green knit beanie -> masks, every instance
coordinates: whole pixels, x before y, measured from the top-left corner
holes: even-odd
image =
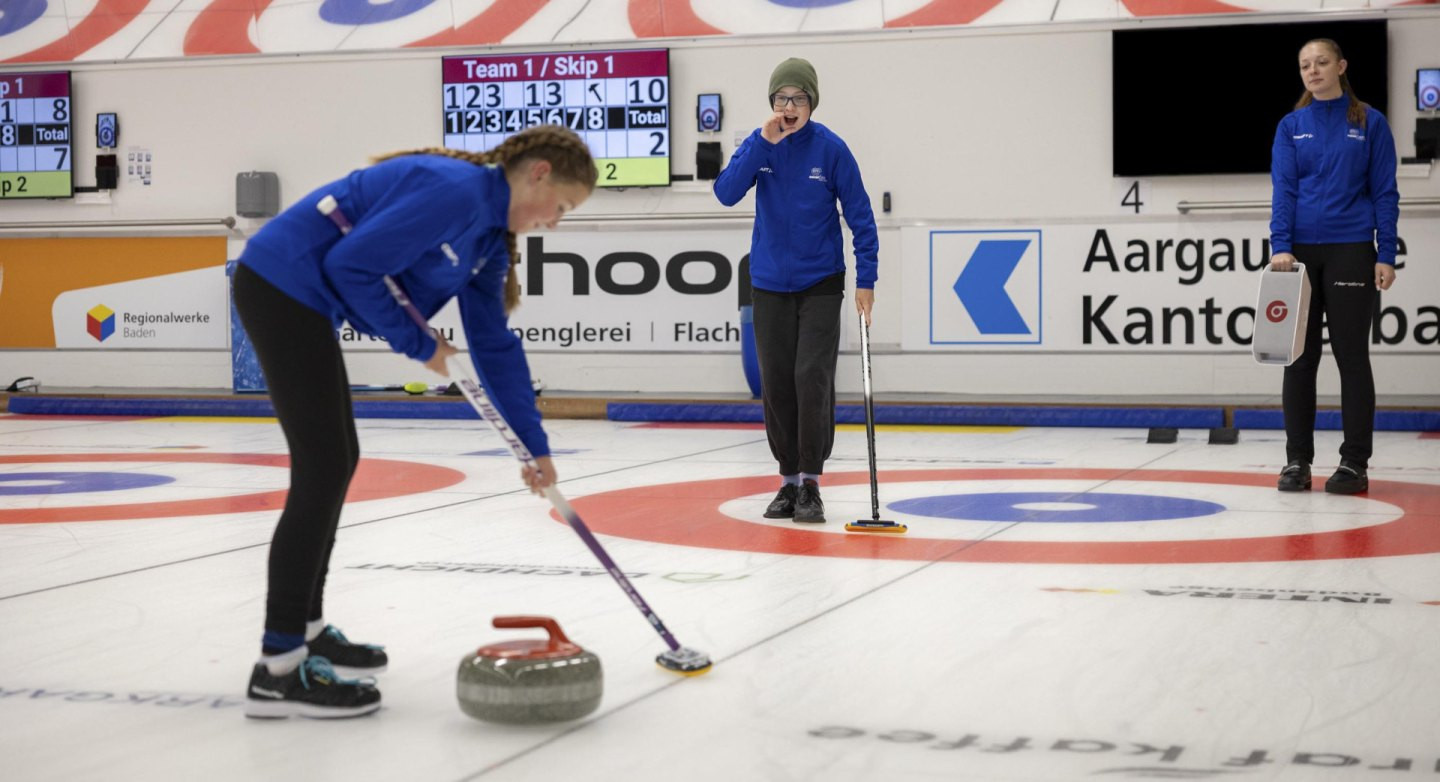
[[[818,79],[815,69],[808,61],[798,58],[790,58],[779,64],[771,74],[768,97],[772,97],[783,87],[790,86],[799,88],[810,96],[810,107],[812,111],[818,107],[819,96],[818,89]]]

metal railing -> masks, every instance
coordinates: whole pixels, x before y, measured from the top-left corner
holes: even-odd
[[[1271,206],[1271,201],[1182,201],[1176,203],[1177,210],[1183,215],[1193,211],[1233,211],[1256,210],[1269,210]],[[1440,197],[1399,198],[1399,207],[1404,208],[1431,207],[1440,206]]]
[[[716,212],[667,212],[599,214],[577,215],[565,218],[564,225],[583,224],[603,224],[629,222],[656,222],[679,221],[708,222],[715,223],[752,221],[756,215],[752,212],[714,211]]]
[[[21,231],[44,230],[129,228],[176,227],[214,227],[221,226],[232,230],[236,224],[235,217],[228,216],[221,218],[170,219],[92,221],[40,221],[0,222],[0,231]]]

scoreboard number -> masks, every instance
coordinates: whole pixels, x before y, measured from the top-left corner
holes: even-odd
[[[442,61],[443,146],[477,153],[488,151],[523,129],[542,124],[561,125],[574,131],[588,144],[600,171],[599,187],[666,186],[670,184],[670,121],[668,49],[627,50],[444,57]]]
[[[71,83],[70,72],[45,73],[0,73],[0,199],[73,197]]]

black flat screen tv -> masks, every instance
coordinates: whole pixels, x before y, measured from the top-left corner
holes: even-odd
[[[1117,30],[1112,33],[1113,175],[1117,177],[1268,173],[1272,141],[1278,121],[1291,111],[1304,90],[1299,74],[1298,52],[1307,40],[1326,37],[1340,44],[1348,64],[1347,74],[1358,98],[1385,114],[1388,94],[1387,23],[1383,20],[1338,21]]]

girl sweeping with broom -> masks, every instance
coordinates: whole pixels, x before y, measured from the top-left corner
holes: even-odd
[[[385,338],[393,348],[445,376],[445,360],[457,350],[412,320],[386,287],[385,277],[395,279],[426,318],[456,297],[475,367],[504,418],[535,457],[538,470],[524,469],[522,479],[537,494],[556,479],[521,342],[507,329],[507,315],[519,300],[515,235],[550,227],[587,200],[599,175],[589,150],[577,135],[559,126],[537,126],[512,136],[486,154],[434,149],[393,155],[314,191],[272,221],[248,242],[234,275],[234,302],[257,355],[292,458],[290,490],[270,547],[264,635],[247,691],[246,714],[252,717],[349,717],[378,710],[381,696],[372,680],[345,679],[336,673],[361,674],[382,672],[389,662],[380,647],[353,643],[323,619],[323,592],[337,524],[360,453],[346,372],[335,330],[342,320],[364,333]],[[323,202],[337,204],[349,233],[316,208]]]

